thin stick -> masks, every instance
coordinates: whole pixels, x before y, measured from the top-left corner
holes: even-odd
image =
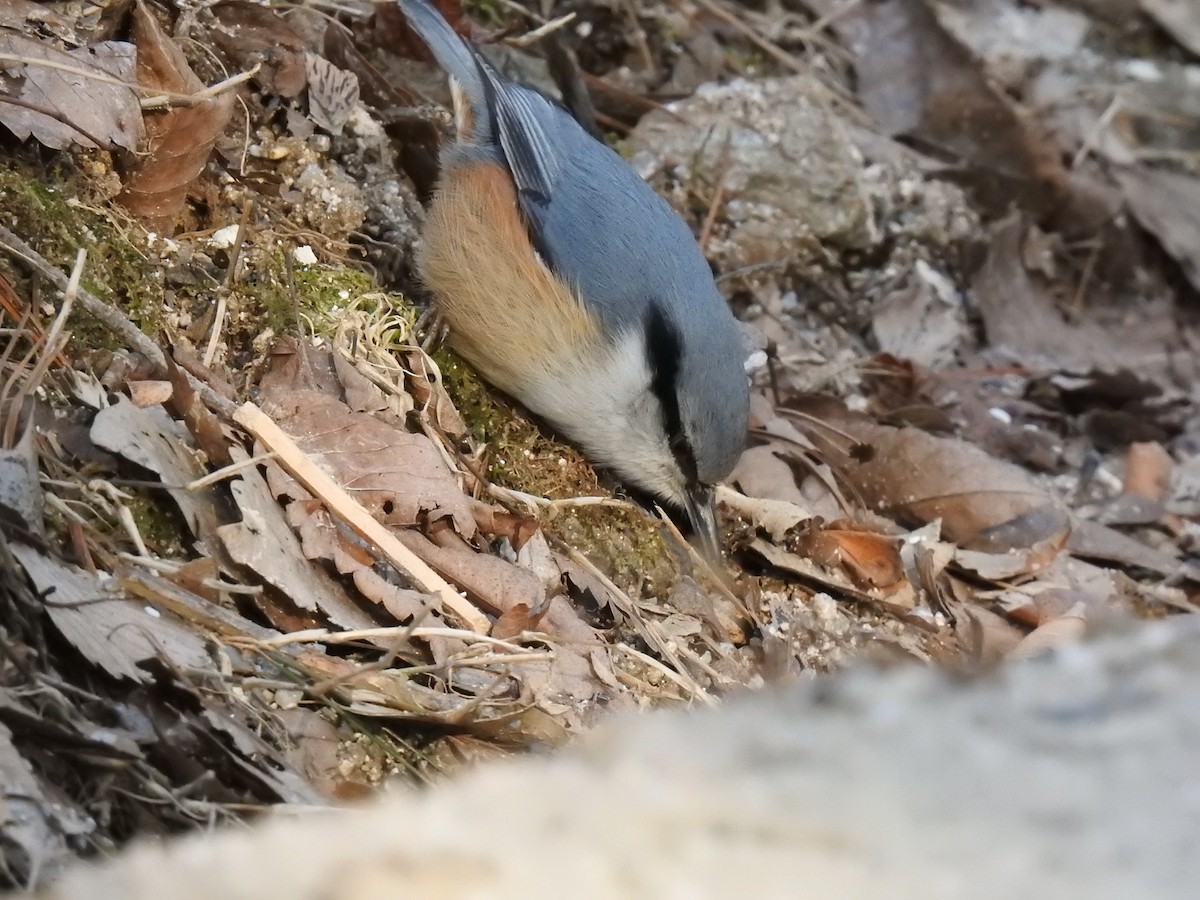
[[[33,368],[23,380],[20,388],[12,397],[14,413],[5,423],[2,447],[9,447],[13,445],[19,414],[24,404],[24,398],[36,390],[50,365],[60,351],[59,343],[79,289],[80,280],[87,256],[85,248],[78,248],[76,261],[64,293],[64,298],[58,313],[42,343],[39,357]]]
[[[236,272],[247,231],[249,218],[253,207],[253,200],[247,200],[243,205],[232,252],[229,257],[229,264],[224,281],[217,293],[217,305],[212,328],[202,361],[205,368],[211,368],[225,321],[229,294],[236,280]]]
[[[732,163],[730,154],[732,133],[727,131],[721,155],[716,185],[698,239],[702,252],[707,253],[707,246],[711,237],[711,233],[722,204],[729,171]]]
[[[195,492],[210,485],[234,476],[241,471],[278,457],[275,452],[266,452],[225,466],[182,486],[182,490],[189,492]]]
[[[367,639],[414,638],[444,637],[494,646],[516,652],[525,652],[525,646],[488,635],[462,629],[439,627],[392,626],[344,631],[336,631],[320,628],[293,632],[262,640],[255,640],[254,645],[266,648],[277,648],[298,643],[348,643]],[[521,634],[524,639],[544,641],[546,636],[531,632]]]
[[[612,646],[661,673],[687,693],[701,700],[708,706],[716,706],[716,700],[696,682],[692,680],[690,685],[681,673],[674,670],[647,654],[641,652],[622,642],[618,642]]]
[[[46,59],[39,59],[21,55],[0,52],[0,61],[53,69],[108,84],[123,87],[140,94],[149,94],[151,99],[168,98],[173,100],[184,101],[189,105],[210,99],[217,94],[250,79],[257,73],[261,66],[257,64],[250,70],[231,77],[210,87],[191,94],[167,91],[147,87],[94,70]]]
[[[736,609],[746,616],[750,624],[756,620],[741,598],[734,594],[727,584],[725,578],[718,572],[713,563],[706,559],[682,534],[673,521],[660,506],[656,505],[655,509],[664,525],[676,540],[680,543],[691,558],[717,587],[718,591],[735,605]]]
[[[563,28],[573,22],[576,18],[576,13],[572,12],[545,23],[523,35],[507,39],[506,43],[522,49],[528,48],[548,35]]]
[[[80,286],[76,292],[77,302],[87,313],[116,334],[128,348],[141,354],[150,361],[158,375],[168,375],[165,357],[160,347],[121,312],[112,306],[102,301]],[[66,291],[70,279],[6,227],[0,224],[0,247],[22,260],[53,283],[58,289]],[[209,407],[226,418],[230,418],[235,410],[233,402],[222,396],[210,386],[188,374],[189,383]]]
[[[279,454],[279,462],[304,486],[326,504],[328,508],[365,539],[375,545],[387,560],[409,576],[420,589],[438,596],[444,607],[476,632],[485,633],[490,629],[490,620],[461,595],[426,563],[404,545],[295,445],[293,440],[268,416],[252,403],[246,402],[234,412],[233,419],[269,449]]]

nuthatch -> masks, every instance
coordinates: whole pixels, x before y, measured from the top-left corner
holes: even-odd
[[[737,325],[690,230],[677,214],[614,151],[588,134],[567,111],[538,92],[508,80],[459,36],[427,0],[398,0],[405,16],[451,79],[458,140],[442,149],[440,182],[428,212],[417,267],[449,327],[451,346],[497,388],[508,393],[627,484],[684,511],[708,551],[718,553],[711,487],[730,473],[744,447],[748,417],[748,385]]]

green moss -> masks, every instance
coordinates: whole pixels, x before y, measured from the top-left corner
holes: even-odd
[[[510,24],[514,14],[503,5],[492,0],[466,0],[463,4],[464,11],[475,21],[483,25],[491,27],[498,27]]]
[[[371,275],[349,266],[335,266],[317,263],[303,266],[293,266],[295,300],[301,312],[322,331],[326,325],[335,324],[337,311],[344,309],[362,295],[376,289]],[[268,325],[280,334],[295,331],[295,314],[292,292],[288,285],[285,255],[292,247],[281,245],[253,248],[242,279],[236,287],[243,300],[260,310]]]
[[[0,160],[0,208],[5,212],[4,225],[65,273],[71,271],[79,248],[87,248],[88,256],[81,283],[88,291],[120,308],[145,332],[155,336],[162,326],[164,307],[161,269],[143,249],[147,241],[141,229],[120,221],[118,214],[106,215],[99,211],[109,203],[95,181],[84,175],[68,156],[50,166],[14,155]],[[90,348],[116,346],[109,332],[80,310],[73,314],[71,327],[77,341]],[[0,258],[0,266],[18,282],[28,275],[7,256]]]
[[[141,536],[150,552],[165,558],[184,558],[188,555],[183,545],[183,536],[188,534],[188,529],[177,509],[161,492],[144,493],[133,490],[125,503]]]
[[[518,408],[485,385],[476,373],[445,347],[434,354],[447,390],[476,441],[488,447],[486,475],[494,484],[555,500],[586,496],[612,496],[596,477],[595,470],[574,448],[550,436]],[[661,526],[640,511],[610,507],[566,505],[541,516],[541,524],[548,534],[579,550],[624,589],[647,596],[665,591],[679,576],[679,567],[666,542]]]

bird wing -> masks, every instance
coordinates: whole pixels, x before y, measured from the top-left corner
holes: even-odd
[[[501,148],[523,203],[530,201],[543,205],[549,202],[562,169],[560,151],[549,135],[555,119],[566,114],[550,100],[534,90],[512,83],[496,72],[489,62],[480,55],[476,54],[484,95],[491,118],[494,140]]]

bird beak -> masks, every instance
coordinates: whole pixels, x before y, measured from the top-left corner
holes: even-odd
[[[711,562],[721,562],[721,553],[713,500],[713,491],[708,485],[695,485],[686,492],[684,498],[685,509],[695,540],[702,555]]]

